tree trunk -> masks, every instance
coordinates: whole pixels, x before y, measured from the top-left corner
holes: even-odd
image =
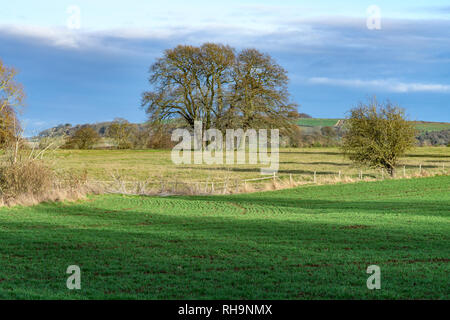
[[[387,167],[387,171],[393,179],[395,176],[396,171],[394,166],[389,166]]]

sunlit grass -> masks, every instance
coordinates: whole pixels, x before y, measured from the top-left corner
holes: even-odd
[[[299,187],[295,189],[246,195],[201,197],[172,197],[96,196],[86,202],[47,204],[26,208],[0,209],[0,299],[65,299],[313,299],[449,299],[448,289],[450,176],[326,186]],[[80,265],[82,291],[69,291],[66,287],[66,270],[69,265]],[[367,267],[373,264],[381,267],[382,290],[371,291],[366,288]]]
[[[199,181],[212,180],[221,181],[226,180],[259,178],[261,165],[204,165],[176,165],[171,162],[171,151],[164,150],[60,150],[48,155],[53,167],[59,170],[73,170],[79,172],[87,171],[89,178],[95,180],[111,180],[111,173],[118,172],[126,179],[146,180],[175,179],[182,181]],[[279,175],[288,176],[292,174],[296,180],[310,179],[315,171],[318,177],[330,177],[337,176],[340,170],[342,175],[355,178],[359,175],[361,168],[356,167],[349,162],[337,148],[304,148],[300,149],[280,149],[280,160]],[[398,169],[398,175],[403,176],[403,165],[408,176],[418,173],[422,164],[422,169],[434,172],[439,172],[446,169],[450,169],[450,147],[426,147],[413,149],[402,161]],[[380,170],[362,168],[364,175],[380,178],[381,174]]]

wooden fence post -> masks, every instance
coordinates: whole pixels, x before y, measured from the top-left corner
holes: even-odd
[[[317,173],[318,172],[314,171],[314,181],[315,185],[317,182]]]

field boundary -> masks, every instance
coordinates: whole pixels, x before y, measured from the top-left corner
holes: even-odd
[[[444,163],[440,169],[432,168],[424,169],[421,163],[412,169],[402,165],[395,178],[390,177],[384,170],[380,170],[378,174],[364,172],[364,169],[360,169],[358,174],[349,174],[342,171],[324,173],[319,171],[315,171],[310,174],[294,174],[290,173],[284,174],[274,174],[270,176],[256,178],[242,179],[233,179],[229,177],[221,180],[213,179],[209,179],[197,181],[185,181],[177,179],[167,179],[162,177],[158,179],[136,180],[127,180],[123,179],[118,175],[113,175],[113,180],[92,180],[88,183],[102,189],[106,193],[114,194],[137,195],[203,195],[249,193],[263,191],[277,190],[296,187],[302,185],[322,185],[342,183],[352,183],[364,181],[381,181],[391,179],[404,179],[442,175],[448,174]]]

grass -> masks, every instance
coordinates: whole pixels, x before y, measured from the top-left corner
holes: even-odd
[[[326,186],[311,186],[273,192],[229,196],[195,197],[177,197],[95,196],[86,202],[47,204],[31,207],[0,208],[0,299],[382,299],[449,299],[448,274],[450,230],[449,217],[450,197],[450,176],[438,177]],[[82,268],[82,291],[70,291],[65,288],[67,266],[76,264]],[[366,268],[373,263],[381,267],[382,290],[371,291],[366,288]]]
[[[314,127],[319,126],[321,127],[326,126],[335,126],[339,120],[340,119],[329,119],[311,118],[302,118],[298,120],[297,124],[300,126]]]
[[[415,123],[415,125],[416,129],[423,132],[429,132],[446,130],[450,130],[450,123],[427,122],[419,122],[421,121]]]
[[[332,119],[310,118],[302,118],[297,121],[297,124],[301,127],[314,127],[335,126],[340,119]],[[424,132],[428,131],[429,132],[446,130],[450,130],[450,123],[440,122],[432,122],[418,121],[414,121],[415,126],[417,130]]]
[[[250,179],[260,177],[260,171],[261,165],[173,165],[171,158],[171,151],[153,150],[60,150],[49,155],[53,167],[63,171],[72,170],[78,172],[86,171],[91,180],[111,180],[111,174],[117,172],[127,179],[145,180],[149,179],[158,182],[162,179],[172,179],[176,178],[180,181],[204,181],[209,180],[223,181],[228,178],[232,181],[236,179]],[[287,175],[292,174],[294,179],[301,180],[310,179],[316,171],[319,178],[334,177],[341,171],[342,175],[357,178],[360,169],[352,165],[337,148],[305,148],[301,149],[280,149],[280,164],[279,175]],[[406,166],[406,174],[411,175],[418,172],[420,163],[423,170],[440,171],[444,164],[444,169],[450,168],[450,147],[424,147],[414,149],[401,161],[400,174],[403,174],[403,166]],[[363,172],[366,177],[381,177],[380,170],[369,170],[364,167]]]

